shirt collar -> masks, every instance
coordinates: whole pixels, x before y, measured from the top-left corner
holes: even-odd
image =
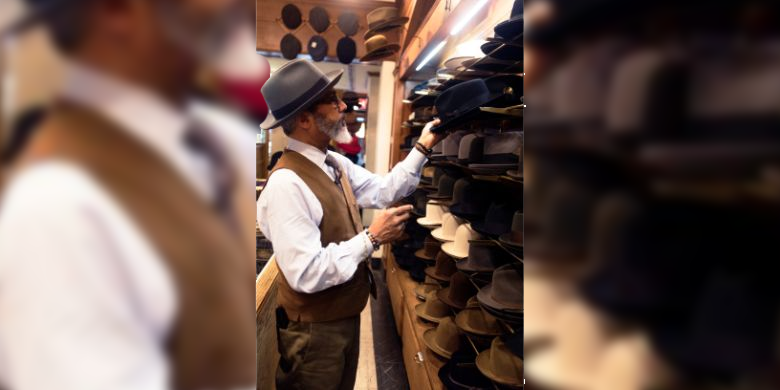
[[[325,165],[325,161],[327,156],[323,151],[313,146],[289,137],[287,138],[288,143],[287,148],[301,154],[317,165],[321,167]]]
[[[67,61],[65,69],[65,81],[61,93],[63,97],[92,109],[119,125],[129,133],[164,156],[168,157],[186,147],[184,143],[184,134],[188,125],[188,118],[184,110],[178,109],[152,92],[113,77],[82,63]]]

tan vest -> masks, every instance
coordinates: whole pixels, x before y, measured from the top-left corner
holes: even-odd
[[[280,278],[278,302],[291,320],[307,322],[321,322],[337,320],[359,315],[367,303],[369,292],[368,268],[366,262],[361,262],[353,278],[344,283],[313,294],[307,294],[294,291],[284,277]],[[323,216],[319,227],[321,235],[321,245],[324,247],[331,243],[336,243],[352,239],[358,232],[351,214],[359,212],[356,203],[348,204],[342,191],[324,171],[304,156],[294,151],[286,150],[278,161],[268,180],[272,180],[273,174],[280,169],[289,169],[299,176],[315,195],[321,204],[323,211]],[[272,207],[284,207],[284,205],[272,205]]]
[[[178,316],[167,345],[173,376],[173,388],[183,390],[224,389],[253,386],[256,380],[254,280],[252,218],[243,217],[247,206],[254,206],[251,192],[236,189],[234,199],[242,219],[238,231],[196,194],[166,162],[115,125],[84,108],[68,103],[58,103],[34,136],[15,169],[43,160],[52,159],[71,161],[86,169],[120,204],[162,256],[175,281],[179,301]],[[53,196],[57,190],[51,189]]]

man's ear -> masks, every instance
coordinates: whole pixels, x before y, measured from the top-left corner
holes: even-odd
[[[297,119],[298,123],[298,126],[302,128],[307,130],[311,128],[314,124],[314,118],[312,114],[307,112],[300,113]]]

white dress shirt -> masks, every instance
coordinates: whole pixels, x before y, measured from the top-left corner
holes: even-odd
[[[321,244],[319,227],[323,214],[322,205],[300,177],[287,168],[275,172],[268,181],[257,202],[257,218],[261,231],[272,243],[278,266],[293,290],[305,293],[314,293],[348,281],[354,274],[358,265],[372,253],[373,246],[364,231],[344,242],[330,244],[323,248]],[[328,151],[328,154],[335,157],[348,177],[359,207],[364,208],[384,208],[412,192],[419,182],[421,170],[426,160],[425,155],[414,149],[404,161],[400,162],[385,176],[376,175],[355,164],[340,154]],[[325,164],[326,154],[312,146],[288,137],[288,149],[301,153],[324,171],[330,178],[335,180],[335,172]]]
[[[170,371],[164,344],[177,316],[178,298],[173,279],[156,249],[117,201],[81,167],[64,161],[44,161],[24,169],[8,182],[0,210],[0,387],[16,390],[56,389],[61,390],[160,390],[169,388]],[[90,107],[116,123],[161,156],[192,186],[192,190],[206,199],[213,197],[207,163],[188,149],[182,140],[190,115],[218,128],[210,128],[243,167],[254,167],[254,127],[212,107],[197,104],[189,115],[173,108],[150,93],[73,62],[68,69],[62,96]],[[254,181],[253,173],[249,170],[240,175],[251,185]]]

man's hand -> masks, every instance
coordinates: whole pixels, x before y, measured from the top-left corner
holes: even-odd
[[[430,131],[433,127],[440,125],[440,119],[436,119],[426,124],[418,140],[422,145],[428,149],[431,149],[437,144],[444,139],[448,135],[445,133],[439,134],[435,134]]]
[[[410,217],[410,213],[412,209],[411,205],[398,206],[399,207],[380,210],[375,214],[374,219],[368,230],[381,244],[392,242],[400,238],[403,233],[405,223]]]

